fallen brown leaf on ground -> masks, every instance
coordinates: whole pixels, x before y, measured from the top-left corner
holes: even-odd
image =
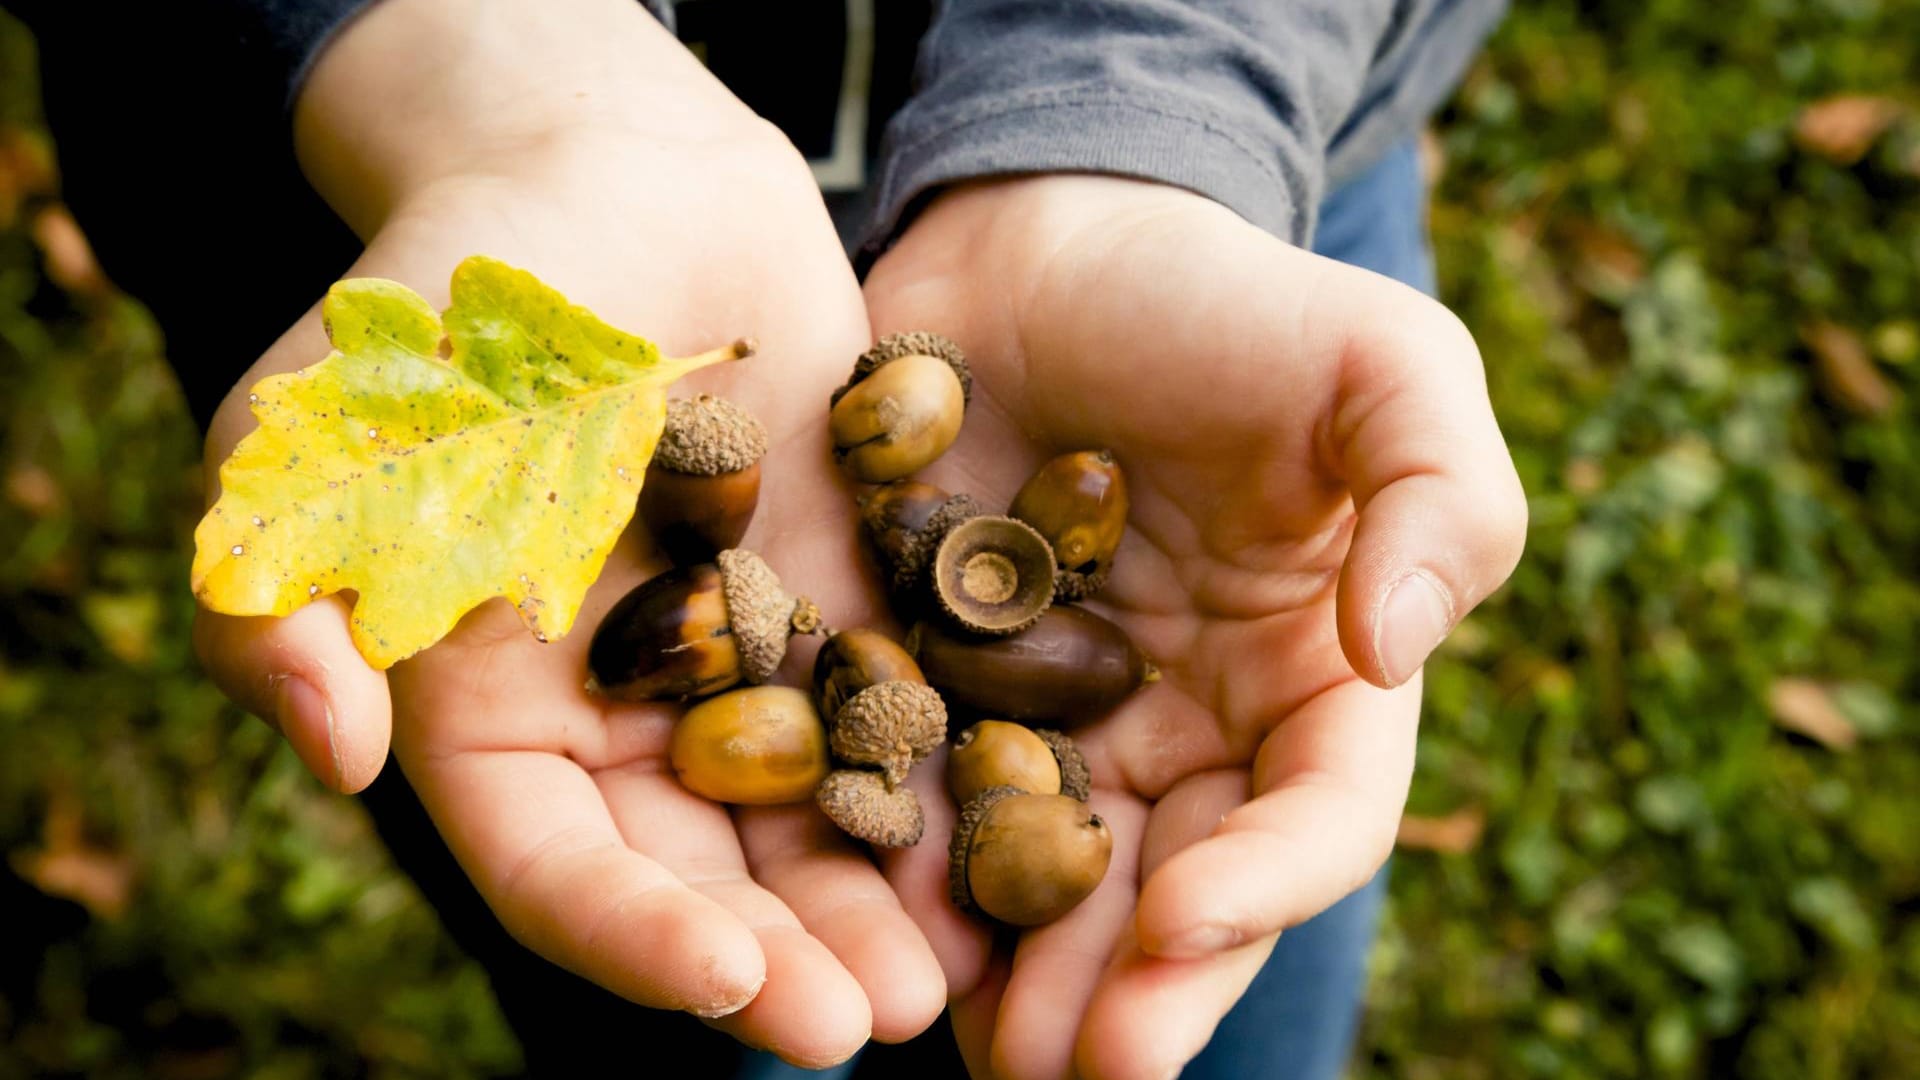
[[[1466,853],[1477,847],[1485,827],[1485,810],[1472,805],[1439,817],[1404,815],[1398,830],[1397,845],[1402,848],[1437,851],[1450,854]]]
[[[1775,721],[1782,728],[1802,734],[1831,749],[1850,750],[1857,744],[1858,734],[1855,728],[1834,703],[1825,688],[1812,680],[1800,678],[1782,678],[1774,682],[1769,691],[1769,706]]]
[[[1801,325],[1800,338],[1814,354],[1822,381],[1829,394],[1840,406],[1858,415],[1875,417],[1885,414],[1897,403],[1899,394],[1874,363],[1860,335],[1848,328],[1823,320]]]
[[[1837,95],[1803,108],[1795,122],[1794,135],[1796,143],[1803,149],[1841,165],[1850,165],[1859,161],[1878,138],[1903,112],[1902,104],[1889,98],[1865,95]]]
[[[48,277],[69,293],[82,296],[98,296],[110,290],[111,286],[95,258],[89,242],[69,211],[63,206],[47,206],[33,219],[31,230],[35,243],[42,250]]]
[[[133,861],[124,853],[100,846],[87,837],[80,800],[65,788],[56,787],[51,793],[42,832],[42,847],[13,851],[11,858],[15,871],[45,893],[78,902],[99,918],[114,919],[124,913],[131,898],[134,875]]]

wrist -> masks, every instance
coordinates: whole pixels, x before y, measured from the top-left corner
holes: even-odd
[[[632,0],[560,0],[542,5],[496,4],[481,0],[382,0],[348,25],[321,55],[294,106],[294,143],[302,167],[318,192],[361,237],[370,237],[396,209],[446,185],[536,171],[548,159],[580,156],[610,142],[643,140],[664,147],[678,141],[765,138],[766,125],[730,95],[663,27]]]
[[[1000,283],[1011,296],[1029,293],[1037,275],[1056,265],[1063,250],[1086,250],[1086,244],[1173,213],[1203,209],[1230,213],[1207,199],[1180,188],[1150,181],[1094,174],[1058,173],[975,180],[949,186],[937,192],[908,224],[893,247],[875,263],[867,283],[903,277],[966,275],[972,279]]]

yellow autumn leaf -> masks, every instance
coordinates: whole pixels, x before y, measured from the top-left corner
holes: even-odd
[[[691,370],[750,352],[745,342],[686,359],[663,358],[652,343],[607,325],[525,271],[476,255],[456,268],[445,318],[406,286],[382,279],[350,279],[332,287],[322,309],[333,352],[312,367],[257,382],[249,397],[259,427],[240,441],[220,470],[222,495],[196,528],[192,588],[209,610],[236,615],[286,615],[320,597],[347,589],[357,593],[350,626],[357,650],[376,668],[385,668],[440,640],[466,612],[494,597],[505,597],[541,641],[564,635],[629,517],[665,421],[665,387]]]

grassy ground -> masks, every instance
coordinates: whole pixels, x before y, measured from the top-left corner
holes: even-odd
[[[1431,670],[1421,762],[1356,1073],[1372,1078],[1920,1076],[1920,725],[1920,425],[1920,11],[1916,0],[1539,2],[1512,17],[1441,123],[1434,158],[1445,163],[1433,215],[1446,295],[1482,340],[1497,405],[1534,503],[1530,554],[1509,589],[1469,621]],[[0,19],[0,797],[0,909],[23,912],[0,938],[0,1073],[181,1076],[496,1073],[518,1060],[481,979],[385,860],[353,804],[323,795],[266,729],[239,716],[195,675],[186,644],[185,554],[196,504],[196,443],[142,311],[92,278],[54,201],[24,35]]]

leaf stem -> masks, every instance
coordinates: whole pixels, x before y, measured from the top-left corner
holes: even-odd
[[[691,368],[702,367],[715,363],[734,361],[752,356],[757,350],[757,341],[749,337],[742,337],[727,345],[690,356],[676,359],[678,363],[687,365]]]

